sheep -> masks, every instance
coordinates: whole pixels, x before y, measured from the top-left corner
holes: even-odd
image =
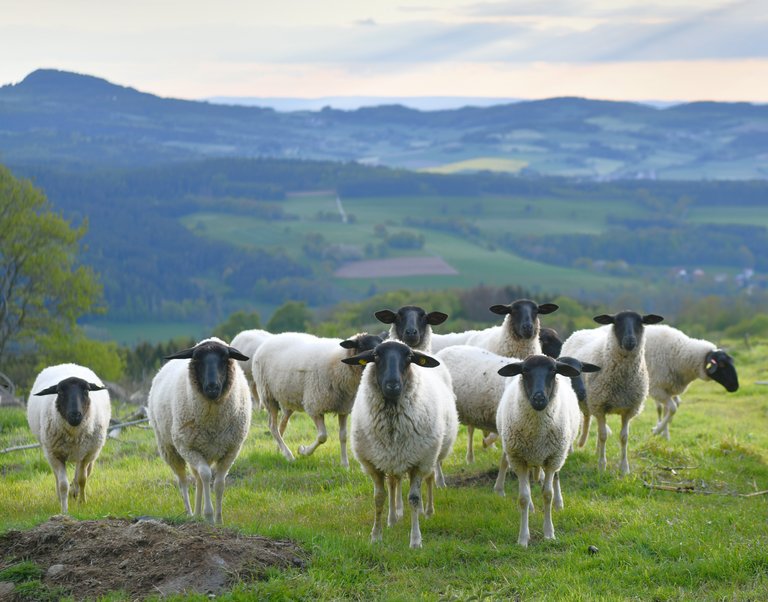
[[[62,514],[68,514],[68,499],[70,492],[66,467],[68,460],[76,465],[71,489],[72,497],[86,504],[86,482],[92,471],[94,462],[99,455],[106,439],[111,413],[110,397],[105,385],[91,369],[75,364],[69,363],[51,366],[42,370],[35,379],[27,405],[27,418],[30,429],[41,445],[44,454],[54,474]]]
[[[460,423],[466,425],[468,438],[466,462],[471,464],[474,460],[473,437],[475,428],[480,428],[486,433],[496,433],[496,413],[499,401],[504,391],[507,380],[498,374],[496,370],[514,360],[496,354],[484,349],[468,345],[454,345],[439,351],[435,356],[450,372],[453,388],[456,398],[456,406]]]
[[[432,332],[431,326],[443,323],[448,318],[447,314],[436,311],[428,313],[422,308],[417,306],[408,305],[402,307],[395,312],[388,309],[376,311],[374,315],[381,323],[390,324],[389,338],[402,341],[414,349],[429,353],[433,350],[431,346]]]
[[[382,514],[385,496],[384,481],[386,476],[389,490],[389,508],[388,525],[393,525],[399,518],[397,504],[401,502],[398,490],[402,477],[407,473],[410,481],[409,500],[411,511],[410,548],[419,548],[423,545],[418,516],[422,512],[421,485],[423,479],[426,484],[426,516],[434,514],[433,487],[439,463],[450,453],[457,434],[458,424],[452,389],[434,368],[444,369],[436,359],[411,348],[399,341],[385,341],[373,349],[343,360],[347,364],[365,366],[352,411],[352,449],[362,468],[373,479],[375,515],[370,541],[377,542],[382,540]]]
[[[570,363],[556,360],[544,355],[531,355],[521,362],[510,363],[498,370],[498,375],[516,378],[508,383],[498,405],[496,421],[504,453],[497,483],[502,489],[507,466],[511,465],[517,475],[519,483],[519,505],[521,516],[518,544],[527,548],[530,537],[528,519],[529,509],[532,505],[529,478],[532,469],[544,469],[543,493],[544,501],[544,539],[555,539],[551,514],[553,498],[556,509],[562,509],[563,504],[559,480],[559,473],[578,435],[580,415],[577,399],[566,377],[577,377],[581,370]],[[585,369],[594,370],[598,367],[585,364]]]
[[[607,465],[605,446],[608,434],[606,414],[613,413],[621,415],[622,425],[620,434],[621,450],[620,473],[625,476],[630,470],[627,454],[628,433],[630,420],[641,412],[649,389],[649,380],[645,360],[645,347],[644,326],[661,322],[663,317],[653,314],[641,315],[633,311],[623,311],[613,315],[604,314],[594,317],[595,322],[605,325],[598,328],[575,331],[563,344],[562,353],[582,361],[600,365],[602,370],[598,373],[585,376],[586,400],[580,404],[583,416],[583,422],[579,447],[583,446],[588,436],[591,415],[598,420],[598,437],[597,441],[598,469],[603,472]]]
[[[649,394],[656,402],[658,422],[652,433],[669,438],[669,425],[681,401],[680,396],[696,378],[718,381],[728,392],[735,392],[739,388],[738,378],[733,358],[724,351],[709,341],[689,337],[679,330],[665,325],[656,325],[646,327],[645,357],[649,376]]]
[[[239,332],[231,341],[230,345],[251,358],[249,361],[240,361],[239,363],[248,382],[255,406],[259,409],[264,409],[263,403],[259,400],[253,380],[252,371],[252,360],[258,347],[268,338],[273,334],[263,329],[251,329]]]
[[[540,327],[539,340],[542,352],[544,354],[555,359],[559,357],[562,349],[563,342],[555,329],[547,327]]]
[[[249,430],[252,410],[249,387],[238,361],[247,361],[248,357],[215,336],[201,341],[191,348],[166,356],[166,360],[184,360],[167,362],[153,378],[148,398],[148,414],[156,439],[159,453],[176,475],[187,515],[193,515],[189,499],[189,482],[186,471],[187,463],[195,480],[195,516],[202,516],[210,523],[223,524],[222,503],[227,473],[238,455]],[[215,512],[211,500],[211,483],[212,479],[215,496]]]
[[[296,459],[281,437],[291,416],[295,411],[304,411],[312,418],[317,429],[316,439],[310,446],[299,446],[298,451],[301,455],[310,456],[317,447],[328,440],[324,416],[328,412],[338,414],[341,464],[345,468],[349,467],[347,452],[347,421],[361,377],[362,369],[341,364],[340,360],[353,354],[372,349],[383,340],[378,336],[365,333],[359,333],[347,340],[323,338],[304,333],[280,333],[272,336],[259,347],[252,361],[253,376],[258,396],[264,403],[269,414],[269,428],[281,452],[288,461]],[[278,424],[277,416],[281,409],[283,413],[282,421]]]
[[[558,310],[558,305],[550,303],[538,305],[531,300],[521,299],[507,305],[495,305],[490,307],[491,312],[506,316],[502,324],[480,331],[469,338],[466,343],[486,349],[501,356],[519,358],[524,358],[530,355],[541,353],[541,345],[539,341],[540,322],[537,314],[548,314]]]

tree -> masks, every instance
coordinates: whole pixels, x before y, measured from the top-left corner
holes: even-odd
[[[271,332],[278,333],[291,331],[302,332],[306,331],[312,319],[312,314],[304,302],[288,301],[276,309],[274,313],[267,324],[266,329]]]
[[[16,179],[7,168],[0,166],[0,365],[11,345],[16,352],[34,350],[54,333],[58,338],[79,332],[76,323],[77,318],[86,313],[98,311],[102,292],[96,277],[91,269],[77,264],[79,244],[87,229],[86,222],[75,228],[61,216],[53,212],[43,192],[27,180]]]
[[[261,322],[259,312],[254,312],[238,311],[233,313],[222,323],[217,326],[214,330],[214,335],[226,341],[230,341],[240,332],[245,330],[261,328]]]

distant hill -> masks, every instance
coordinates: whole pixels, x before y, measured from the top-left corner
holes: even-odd
[[[179,161],[224,157],[267,157],[349,161],[417,169],[430,169],[453,165],[471,165],[473,169],[497,169],[501,165],[526,174],[559,175],[598,180],[629,178],[668,179],[762,179],[768,176],[768,106],[743,103],[690,103],[660,109],[641,103],[598,101],[580,98],[558,98],[481,107],[422,111],[400,105],[386,105],[348,110],[329,109],[280,112],[270,108],[227,105],[162,98],[90,76],[52,70],[37,70],[17,84],[0,87],[0,162],[11,165],[43,165],[71,170],[88,170],[94,167],[145,167]]]

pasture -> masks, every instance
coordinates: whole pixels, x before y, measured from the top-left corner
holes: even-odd
[[[755,382],[765,379],[766,342],[755,341],[749,351],[736,341],[729,346],[739,369],[741,389],[729,395],[715,383],[693,382],[672,424],[670,442],[651,436],[656,414],[652,399],[631,427],[629,445],[632,473],[627,479],[618,477],[618,421],[608,419],[614,433],[608,440],[608,472],[597,474],[594,424],[587,446],[567,459],[561,478],[565,509],[554,514],[556,541],[542,540],[541,511],[531,515],[531,547],[518,547],[517,480],[508,478],[505,499],[492,492],[500,450],[476,450],[476,464],[465,465],[466,435],[462,426],[453,452],[443,466],[449,487],[436,493],[436,516],[422,520],[424,548],[408,549],[408,507],[405,520],[385,530],[383,542],[374,546],[368,541],[373,517],[372,483],[353,459],[349,471],[340,468],[336,422],[329,418],[329,440],[313,456],[289,464],[282,458],[266,428],[266,414],[255,411],[249,437],[229,476],[224,502],[224,524],[245,534],[293,540],[308,558],[305,568],[271,569],[261,581],[236,580],[225,600],[280,599],[305,600],[531,600],[755,600],[768,598],[768,494],[768,388]],[[159,459],[151,430],[134,426],[107,442],[90,480],[88,504],[71,503],[70,515],[79,520],[149,516],[181,521],[183,505],[170,469]],[[0,454],[0,532],[36,527],[58,512],[53,476],[39,449]],[[22,409],[0,410],[0,449],[32,440]],[[286,442],[292,450],[314,438],[314,427],[305,415],[294,415],[286,432]],[[133,408],[114,406],[116,416],[127,415]],[[128,600],[126,594],[114,593],[109,600]],[[50,594],[42,583],[36,600]],[[534,489],[534,503],[541,505],[540,490]],[[183,599],[208,600],[203,594]]]

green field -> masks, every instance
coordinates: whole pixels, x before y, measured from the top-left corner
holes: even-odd
[[[265,415],[256,411],[248,440],[230,475],[224,503],[224,525],[248,533],[295,540],[310,558],[306,570],[271,571],[264,581],[237,584],[225,600],[280,599],[303,600],[763,600],[768,598],[768,495],[744,495],[768,490],[768,403],[765,386],[755,383],[765,378],[766,341],[755,341],[748,352],[739,341],[730,345],[738,365],[742,388],[730,395],[714,383],[694,382],[673,422],[670,442],[649,435],[656,418],[652,400],[632,424],[629,445],[632,474],[627,479],[618,477],[618,421],[608,420],[614,431],[608,442],[609,471],[597,474],[594,427],[586,449],[574,452],[561,472],[565,509],[554,514],[556,541],[543,541],[541,512],[531,515],[531,546],[524,550],[516,544],[519,522],[515,478],[508,479],[506,499],[491,492],[500,450],[476,450],[476,464],[465,465],[465,429],[461,427],[455,449],[443,466],[450,487],[436,492],[436,516],[422,520],[423,550],[408,549],[409,519],[385,530],[382,544],[369,543],[373,512],[372,483],[353,460],[350,470],[339,468],[337,431],[330,418],[329,441],[312,456],[287,464],[267,432]],[[171,470],[157,457],[151,430],[135,428],[108,442],[89,482],[89,503],[70,507],[77,520],[150,515],[176,520],[183,509]],[[0,532],[34,527],[59,511],[51,472],[39,449],[1,454]],[[0,410],[0,448],[29,442],[31,437],[21,410]],[[294,416],[285,438],[292,449],[311,440],[314,428],[304,415]],[[692,487],[696,494],[648,488],[645,483],[663,487]],[[541,505],[540,491],[534,491],[534,502]]]

